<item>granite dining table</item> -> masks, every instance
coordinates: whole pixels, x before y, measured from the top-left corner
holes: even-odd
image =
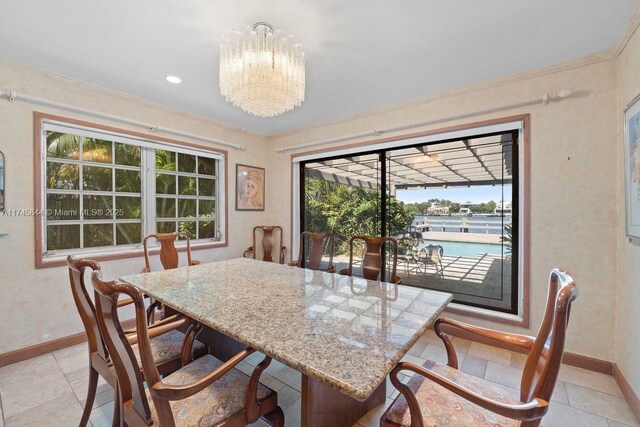
[[[226,359],[244,347],[249,346],[302,373],[301,402],[303,426],[350,426],[369,410],[385,401],[386,376],[417,340],[433,323],[452,298],[451,294],[266,262],[243,258],[238,258],[176,269],[122,277],[123,281],[135,285],[148,295],[174,310],[183,313],[205,325],[206,331],[200,337],[216,357]]]

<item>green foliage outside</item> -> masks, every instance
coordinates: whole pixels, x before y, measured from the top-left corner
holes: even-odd
[[[63,194],[48,193],[47,198],[48,220],[73,220],[140,219],[140,223],[117,223],[115,233],[112,224],[85,224],[83,247],[91,247],[138,243],[142,242],[142,229],[141,170],[126,169],[121,166],[141,168],[141,150],[139,146],[57,132],[48,132],[46,144],[47,165],[46,172],[46,187],[53,190],[85,190],[99,193],[93,195]],[[179,231],[186,231],[194,238],[215,238],[215,201],[201,199],[198,206],[194,199],[176,199],[176,196],[215,196],[215,160],[164,150],[156,150],[156,170],[169,173],[156,173],[157,194],[156,203],[158,218],[167,218],[157,223],[158,232],[176,231],[176,222]],[[54,250],[80,247],[80,224],[48,225],[47,230],[47,250]],[[175,171],[199,174],[199,181],[193,176],[176,176]],[[93,165],[80,165],[68,162],[79,160],[95,163]],[[100,194],[100,192],[116,192],[115,198],[110,194]],[[81,215],[80,202],[81,197],[83,210]],[[189,220],[177,221],[177,217]]]
[[[338,243],[337,253],[348,253],[348,239],[355,235],[365,235],[376,236],[380,235],[379,201],[379,192],[328,181],[317,178],[305,178],[305,230],[312,231],[328,231],[336,235]],[[414,214],[403,202],[398,201],[393,197],[387,197],[387,214],[389,221],[387,228],[389,235],[394,236],[405,232],[413,220]]]

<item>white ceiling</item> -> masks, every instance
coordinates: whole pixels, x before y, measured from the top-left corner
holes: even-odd
[[[349,0],[300,1],[248,0],[3,0],[0,15],[0,57],[41,68],[138,96],[267,135],[277,134],[332,119],[535,68],[605,51],[613,46],[640,0],[455,0]],[[306,99],[301,107],[275,118],[253,117],[227,103],[220,94],[218,84],[219,46],[223,34],[258,21],[268,21],[303,44],[307,59],[307,84]],[[164,81],[167,74],[182,77],[183,84],[173,85]]]

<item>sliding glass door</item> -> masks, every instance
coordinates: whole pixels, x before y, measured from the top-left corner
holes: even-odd
[[[300,163],[301,190],[300,231],[328,231],[336,236],[336,254],[334,261],[338,270],[347,266],[349,258],[348,240],[353,235],[393,236],[399,241],[399,257],[397,268],[403,284],[454,293],[454,302],[509,313],[517,313],[518,306],[518,131],[508,131],[440,141],[400,148],[389,147],[381,150],[351,154],[347,156],[315,159]],[[362,249],[355,247],[355,264]]]
[[[301,164],[301,184],[302,216],[301,231],[330,232],[335,236],[335,251],[337,255],[334,261],[337,270],[348,267],[349,243],[350,236],[361,235],[378,236],[382,234],[381,223],[381,201],[380,194],[382,170],[379,153],[356,156],[322,159]],[[328,257],[324,256],[323,264],[328,263]],[[355,255],[361,255],[357,249]]]

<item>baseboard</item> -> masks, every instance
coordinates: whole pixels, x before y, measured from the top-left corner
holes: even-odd
[[[613,371],[615,364],[612,362],[575,353],[564,351],[563,362],[568,365],[585,369],[609,375],[613,375]]]
[[[76,334],[52,340],[19,349],[5,353],[0,354],[0,367],[2,367],[59,350],[79,344],[87,340],[85,332]],[[122,327],[126,329],[135,328],[135,319],[130,319],[122,322]]]
[[[79,344],[86,341],[86,333],[80,333],[45,342],[31,346],[0,354],[0,368],[9,365],[32,358],[68,347]]]
[[[569,365],[609,375],[613,375],[613,362],[603,360],[575,353],[564,351],[563,363]],[[463,330],[446,327],[446,325],[443,325],[443,330],[450,335],[469,340],[521,353],[526,353],[525,349],[496,340],[479,336]]]
[[[624,376],[617,364],[613,364],[613,376],[615,380],[622,392],[632,411],[638,420],[640,420],[640,398],[636,394]]]

